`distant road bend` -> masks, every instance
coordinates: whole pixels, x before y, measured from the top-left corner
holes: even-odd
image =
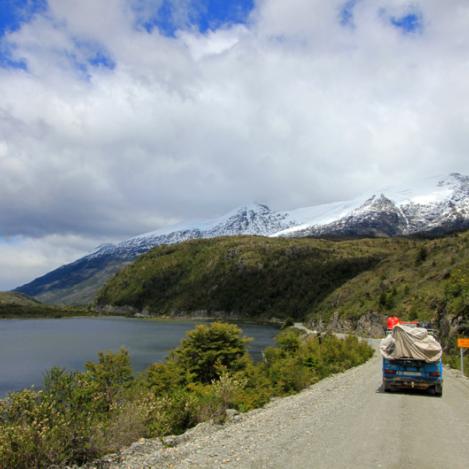
[[[295,396],[275,400],[264,408],[242,415],[232,423],[210,430],[198,432],[175,447],[150,451],[134,451],[127,454],[116,467],[137,468],[147,467],[169,468],[277,468],[281,469],[314,468],[411,468],[415,469],[440,468],[462,469],[469,467],[469,380],[460,376],[458,372],[445,370],[444,393],[442,399],[421,393],[384,393],[381,389],[381,365],[379,352],[365,364],[324,380]]]

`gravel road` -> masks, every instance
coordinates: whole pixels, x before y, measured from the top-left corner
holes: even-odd
[[[183,436],[168,440],[176,446],[163,448],[158,440],[146,440],[135,444],[123,453],[120,460],[105,466],[115,468],[303,468],[455,468],[469,468],[469,380],[460,376],[457,371],[445,370],[444,397],[438,398],[416,392],[384,393],[381,389],[381,363],[377,352],[374,357],[365,364],[341,374],[329,377],[297,395],[275,400],[264,408],[234,417],[231,422],[223,426],[202,424]]]

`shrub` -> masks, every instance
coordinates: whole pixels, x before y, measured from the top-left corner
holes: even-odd
[[[248,359],[246,348],[246,343],[250,340],[241,337],[242,330],[237,326],[232,324],[216,323],[209,325],[199,325],[194,330],[190,331],[177,349],[173,352],[172,357],[178,365],[187,371],[193,381],[204,383],[208,383],[220,377],[220,366],[230,372],[236,371],[245,367]]]
[[[0,467],[28,468],[33,467],[47,467],[52,464],[64,464],[70,461],[84,462],[88,458],[96,455],[88,446],[90,426],[82,427],[83,431],[82,435],[77,435],[74,431],[79,424],[71,420],[71,416],[63,413],[56,407],[55,402],[41,392],[27,390],[16,393],[12,393],[2,405],[1,411],[0,440]]]
[[[155,406],[155,402],[151,396],[141,396],[124,402],[113,410],[108,419],[102,420],[96,427],[92,437],[92,444],[95,449],[97,455],[107,454],[115,452],[137,440],[143,436],[150,436],[149,427],[151,423],[151,416]]]
[[[86,363],[86,371],[79,373],[68,372],[59,368],[53,368],[44,376],[44,389],[40,391],[27,390],[11,394],[0,404],[0,467],[46,467],[53,464],[83,463],[103,453],[103,439],[98,436],[105,430],[112,427],[113,419],[122,415],[122,403],[129,399],[128,392],[133,379],[127,351],[121,350],[118,354],[100,353],[98,363]],[[108,443],[112,446],[112,439]],[[130,437],[125,439],[130,442]]]
[[[189,385],[189,389],[193,394],[196,400],[195,412],[195,416],[198,422],[210,420],[216,423],[220,423],[224,422],[226,415],[226,409],[233,407],[236,400],[236,396],[242,391],[243,382],[231,375],[223,373],[218,380],[214,380],[211,384],[193,383]]]
[[[123,397],[123,393],[130,385],[133,379],[132,370],[129,355],[127,349],[121,349],[118,353],[106,352],[99,352],[99,362],[88,362],[84,365],[86,370],[83,376],[86,386],[93,395],[93,400],[100,405],[99,411],[106,412],[117,399]]]
[[[288,329],[279,333],[276,338],[276,342],[278,347],[282,350],[288,353],[294,353],[298,351],[300,347],[299,331],[296,329]]]
[[[271,380],[268,378],[267,369],[264,363],[255,364],[250,361],[245,368],[234,375],[245,384],[243,387],[234,397],[233,407],[243,412],[256,408],[261,407],[268,402],[273,395],[274,392]]]
[[[321,338],[305,337],[298,340],[298,347],[284,346],[289,343],[294,336],[282,333],[277,342],[284,347],[269,347],[265,352],[267,374],[272,383],[275,393],[280,395],[294,393],[315,382],[334,373],[341,371],[364,362],[374,353],[366,343],[360,342],[357,338],[350,336],[343,340],[329,334]]]
[[[427,259],[428,253],[428,252],[425,246],[422,246],[418,251],[416,257],[416,265],[418,265],[422,263]]]
[[[185,384],[186,384],[186,378],[184,370],[173,360],[168,360],[164,363],[154,363],[146,371],[144,378],[145,385],[157,396],[170,393],[175,389],[179,388]]]
[[[268,374],[273,386],[275,394],[280,395],[288,395],[300,391],[312,383],[312,375],[307,367],[303,366],[302,361],[297,357],[287,356],[276,360],[271,363],[268,369]]]
[[[153,365],[137,379],[133,377],[127,350],[116,353],[100,353],[98,362],[87,362],[83,372],[71,372],[55,367],[45,375],[43,391],[27,390],[10,394],[7,399],[0,401],[0,468],[25,468],[82,464],[106,453],[113,452],[143,436],[150,437],[181,433],[197,423],[206,420],[223,422],[230,407],[244,411],[264,405],[274,395],[291,394],[330,374],[364,362],[373,352],[367,345],[352,337],[340,340],[333,336],[326,336],[321,339],[304,337],[292,330],[284,330],[277,338],[277,346],[266,349],[264,363],[254,364],[246,353],[245,342],[238,326],[216,323],[210,326],[199,326],[188,334],[179,347],[165,363]]]
[[[150,436],[156,436],[160,437],[171,434],[179,434],[197,423],[196,414],[196,407],[197,401],[193,394],[184,389],[180,388],[171,393],[158,398],[154,401],[150,415],[148,426],[148,431]]]

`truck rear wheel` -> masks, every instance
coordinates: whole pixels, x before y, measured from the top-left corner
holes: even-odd
[[[384,392],[390,392],[391,390],[390,386],[384,381],[383,382],[383,388]]]
[[[442,384],[436,384],[433,389],[433,393],[435,396],[442,397],[443,391]]]

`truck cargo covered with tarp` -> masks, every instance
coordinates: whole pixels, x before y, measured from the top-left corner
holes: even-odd
[[[418,327],[411,327],[398,324],[393,327],[392,333],[382,340],[380,346],[380,352],[385,359],[391,360],[404,359],[404,358],[424,361],[427,363],[434,363],[440,361],[442,354],[442,350],[441,346],[433,336],[428,333],[427,329]]]

